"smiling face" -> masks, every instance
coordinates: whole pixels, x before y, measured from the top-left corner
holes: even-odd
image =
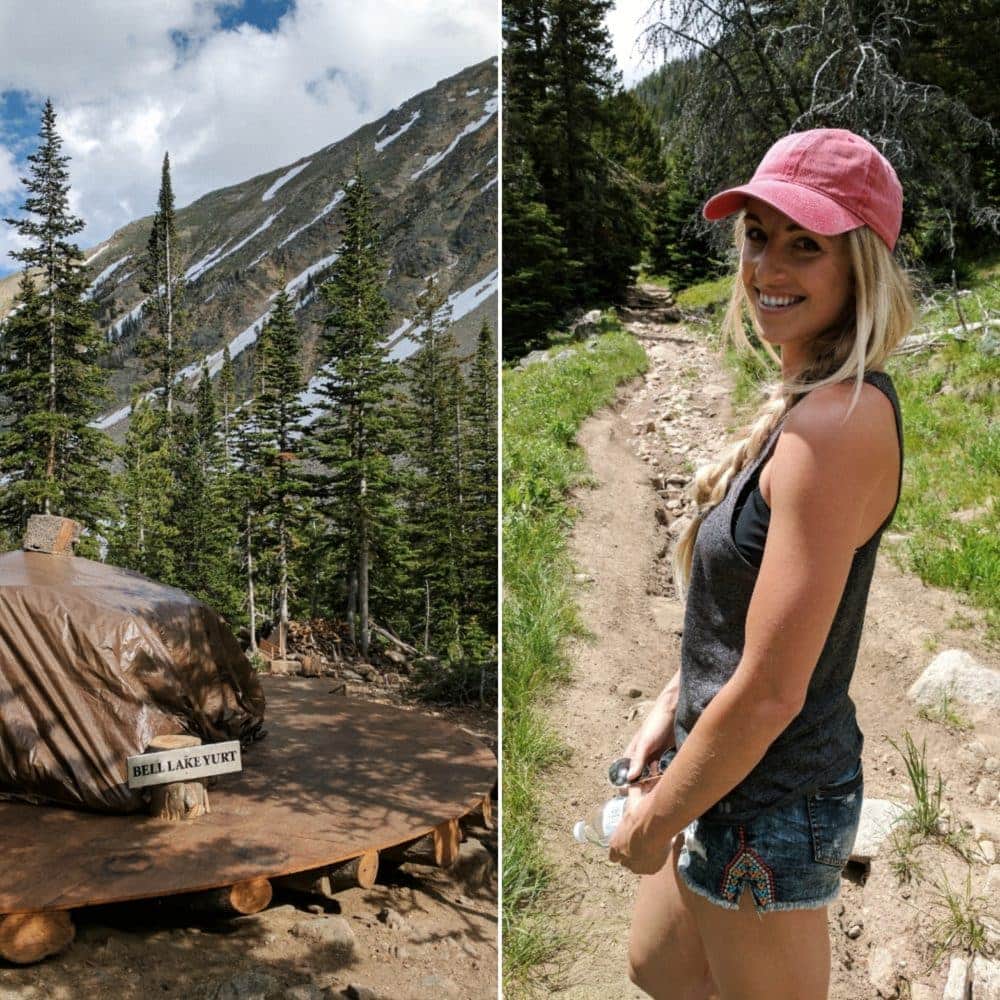
[[[758,199],[748,198],[743,222],[745,237],[741,258],[741,278],[761,333],[767,342],[782,349],[783,368],[791,356],[804,357],[803,348],[819,334],[842,321],[853,300],[853,282],[847,235],[823,236],[798,226],[792,219]]]

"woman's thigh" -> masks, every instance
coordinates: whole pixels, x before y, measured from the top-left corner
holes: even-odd
[[[688,905],[689,892],[683,895],[676,869],[677,855],[683,842],[682,833],[675,840],[667,861],[659,872],[641,879],[634,907],[629,946],[629,977],[647,993],[658,1000],[711,1000],[716,997],[705,952],[694,916]]]
[[[737,910],[725,909],[694,893],[680,879],[680,888],[686,910],[691,914],[722,1000],[824,1000],[828,994],[830,970],[830,949],[827,925],[827,908],[785,910],[759,913],[749,888],[744,890]]]

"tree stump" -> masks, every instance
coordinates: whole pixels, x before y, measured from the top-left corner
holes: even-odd
[[[185,907],[195,912],[213,916],[241,916],[250,915],[262,911],[270,904],[273,892],[270,880],[263,877],[238,882],[231,886],[183,896],[182,901]]]
[[[30,516],[21,547],[27,551],[37,551],[57,555],[72,555],[74,546],[82,531],[80,523],[74,520],[60,516],[39,514]]]
[[[190,820],[209,813],[210,809],[206,788],[203,780],[180,781],[159,785],[155,785],[150,788],[150,815],[171,821]],[[200,746],[202,742],[200,738],[186,735],[163,735],[153,739],[147,748],[147,752],[156,752]]]
[[[0,916],[0,956],[12,963],[29,964],[58,953],[69,947],[75,936],[75,929],[68,911],[46,911]]]

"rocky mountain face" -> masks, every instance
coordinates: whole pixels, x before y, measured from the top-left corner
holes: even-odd
[[[191,348],[186,376],[194,377],[206,361],[214,375],[221,367],[223,347],[228,343],[240,385],[246,388],[254,342],[281,285],[292,295],[303,335],[305,372],[311,375],[325,362],[320,335],[324,307],[316,292],[335,260],[342,236],[342,202],[358,161],[375,195],[388,271],[385,294],[394,311],[386,336],[394,357],[403,358],[415,351],[412,320],[416,299],[429,275],[435,275],[451,306],[455,333],[463,356],[471,355],[483,318],[497,326],[498,102],[496,59],[466,69],[402,103],[384,117],[298,161],[206,195],[176,213],[185,271],[184,311]],[[134,390],[145,385],[147,373],[137,350],[147,330],[139,281],[140,263],[149,235],[151,217],[128,224],[87,254],[92,294],[107,341],[106,365],[114,400],[100,424],[117,435],[124,431]],[[0,312],[9,309],[17,284],[16,274],[0,282]]]

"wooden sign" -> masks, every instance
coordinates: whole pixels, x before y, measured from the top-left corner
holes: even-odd
[[[128,787],[137,788],[181,781],[192,781],[214,775],[242,771],[240,743],[236,740],[220,743],[201,745],[132,756],[127,759]]]

